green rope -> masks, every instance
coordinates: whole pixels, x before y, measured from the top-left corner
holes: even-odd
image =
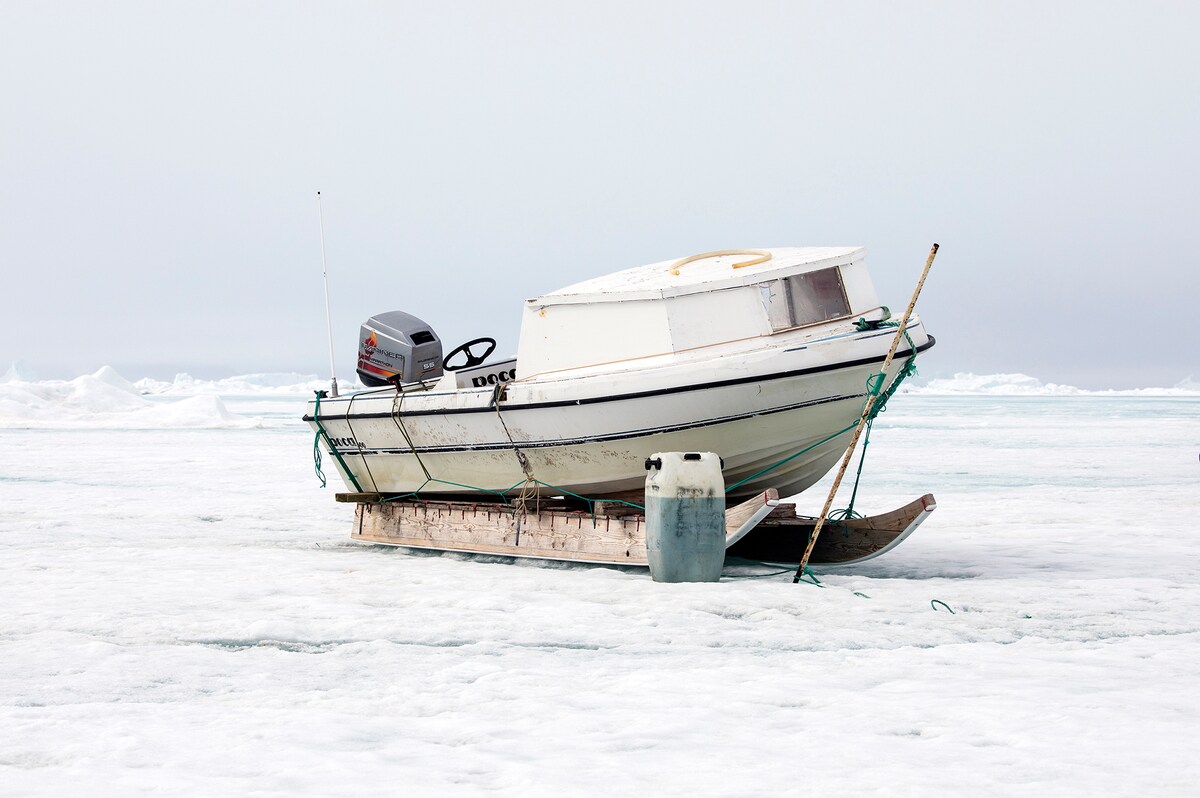
[[[780,575],[786,573],[793,573],[793,569],[789,567],[785,569],[762,574],[738,574],[722,575],[721,579],[749,579],[766,578]],[[759,563],[764,565],[766,563]]]
[[[887,402],[895,393],[906,378],[916,373],[915,363],[916,359],[915,346],[906,329],[904,336],[913,352],[886,391],[881,390],[887,376],[884,372],[872,373],[866,380],[867,402],[873,397],[879,397],[873,406],[867,423],[865,439],[854,488],[856,494],[873,420],[886,409]],[[766,474],[825,443],[855,428],[860,422],[856,421],[848,426],[826,437],[727,487],[726,494]],[[857,326],[860,331],[884,326],[899,327],[899,322],[868,322],[864,319],[860,319]],[[844,511],[838,511],[840,519],[860,517],[853,509],[853,495],[850,506]],[[835,515],[831,513],[829,519],[834,519]]]
[[[322,457],[320,449],[320,444],[321,436],[318,434],[314,436],[313,447],[314,467],[316,475],[320,481],[320,487],[324,489],[327,485],[327,480],[322,469]]]
[[[865,460],[865,456],[870,442],[870,436],[874,418],[873,417],[867,421],[864,438],[855,479],[849,504],[846,508],[829,512],[828,521],[842,521],[864,517],[854,510],[854,506]]]
[[[882,326],[897,326],[897,322],[887,322],[891,317],[891,310],[886,306],[881,306],[881,317],[879,320],[871,321],[861,317],[856,321],[856,328],[859,332],[877,329]]]
[[[526,469],[527,477],[502,490],[488,489],[433,477],[423,463],[400,419],[397,400],[393,405],[393,418],[426,476],[426,480],[415,490],[411,492],[383,498],[383,502],[403,500],[414,498],[420,501],[422,492],[429,484],[441,484],[493,495],[506,502],[511,501],[510,495],[519,489],[523,491],[531,484],[542,486],[556,492],[581,500],[587,504],[594,524],[596,523],[595,500],[534,478],[530,470]],[[491,402],[496,408],[497,416],[522,465],[526,466],[525,456],[514,441],[500,412],[498,402],[504,387],[498,383]],[[644,511],[645,506],[624,500],[604,499],[606,503],[621,504]],[[518,507],[522,505],[523,499],[520,495],[517,499]]]
[[[313,415],[313,420],[317,427],[314,442],[314,449],[318,450],[315,459],[317,474],[324,488],[326,481],[320,467],[319,442],[323,436],[332,453],[353,485],[357,492],[362,492],[362,488],[354,475],[345,462],[340,453],[333,444],[319,417],[320,400],[325,396],[325,391],[316,391],[316,402]]]
[[[825,587],[817,578],[813,573],[809,567],[805,564],[804,572],[800,578],[793,581],[797,581],[809,583],[821,588]],[[810,581],[806,581],[803,577],[807,576]]]
[[[845,509],[833,511],[827,516],[831,522],[864,517],[854,509],[874,420],[886,410],[888,402],[897,391],[905,379],[917,373],[916,366],[916,348],[906,328],[903,334],[913,353],[900,369],[895,379],[886,391],[880,391],[887,375],[882,372],[876,373],[867,379],[867,389],[870,396],[878,397],[872,408],[866,424],[861,453],[849,503]],[[894,327],[899,326],[899,322],[866,322],[860,318],[857,326],[861,330],[885,326]],[[874,326],[863,327],[864,324]]]
[[[535,483],[581,500],[587,502],[592,510],[594,516],[594,506],[597,500],[590,499],[562,488],[534,479]],[[621,504],[645,511],[645,506],[636,503],[623,500],[609,499],[603,499],[604,503]],[[523,482],[517,484],[524,484],[524,480]]]
[[[797,452],[754,474],[727,487],[725,491],[727,493],[781,466],[807,452],[853,429],[857,426],[856,422]]]
[[[872,419],[885,411],[887,403],[896,392],[905,379],[917,373],[916,364],[916,347],[906,328],[903,333],[912,353],[901,368],[896,378],[888,389],[884,392],[872,411]],[[897,325],[893,321],[885,324],[890,326]]]
[[[886,399],[876,402],[866,423],[861,452],[850,499],[848,506],[843,509],[832,511],[828,516],[828,521],[842,521],[864,517],[853,509],[857,495],[874,420],[883,409],[882,404],[886,404]],[[867,381],[867,388],[870,396],[878,396],[885,376],[882,371],[869,377]],[[903,379],[904,370],[896,381]]]
[[[931,601],[931,606],[934,611],[938,611],[937,605],[944,607],[952,614],[956,614],[954,610],[950,606],[944,602],[940,600],[935,599]]]

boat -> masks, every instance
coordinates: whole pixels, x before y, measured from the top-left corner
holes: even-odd
[[[360,330],[357,372],[367,389],[340,396],[315,396],[305,415],[351,494],[388,499],[495,501],[548,497],[641,502],[647,460],[653,452],[717,452],[730,499],[744,499],[774,488],[782,496],[799,494],[819,480],[847,449],[868,395],[892,387],[909,359],[935,344],[917,315],[908,318],[903,343],[882,378],[877,377],[896,333],[889,310],[879,302],[860,247],[794,247],[713,252],[631,268],[571,285],[524,301],[516,357],[491,360],[497,341],[479,337],[445,353],[433,327],[410,313],[395,311],[372,316]]]

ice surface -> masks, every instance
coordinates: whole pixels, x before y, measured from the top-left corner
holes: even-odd
[[[295,373],[262,373],[246,375],[217,380],[199,380],[186,373],[180,373],[170,383],[149,379],[139,380],[136,385],[141,393],[173,396],[202,394],[248,396],[311,396],[314,390],[329,389],[329,380],[311,375],[303,375]],[[356,385],[352,382],[343,382],[343,385]]]
[[[1034,377],[1023,374],[1001,374],[979,375],[971,373],[958,373],[952,378],[940,378],[931,380],[919,387],[906,385],[901,388],[902,392],[931,395],[1056,396],[1141,396],[1145,397],[1166,396],[1200,397],[1200,383],[1189,377],[1170,387],[1154,387],[1120,390],[1085,390],[1073,386],[1042,382]]]
[[[36,372],[24,361],[19,360],[13,362],[2,376],[0,376],[0,383],[14,381],[32,381],[37,379]]]
[[[111,367],[105,366],[93,374],[66,381],[30,381],[14,379],[0,383],[0,429],[26,428],[125,429],[229,428],[262,426],[262,419],[246,418],[229,411],[215,389],[207,390],[193,386],[191,391],[159,391],[171,396],[173,401],[165,402],[146,396],[144,388],[129,382]]]
[[[899,395],[876,423],[857,509],[877,513],[932,490],[940,507],[908,541],[880,559],[819,575],[825,587],[791,584],[790,574],[747,580],[770,569],[732,561],[717,584],[657,584],[640,570],[419,553],[349,541],[351,508],[316,486],[300,388],[222,396],[203,390],[147,399],[93,375],[64,383],[5,383],[0,501],[0,793],[7,795],[140,794],[255,795],[862,795],[1194,795],[1200,767],[1189,751],[1200,727],[1200,535],[1200,400],[1194,397]],[[185,404],[216,399],[259,425],[189,429],[189,420],[219,416],[217,407]],[[10,425],[11,403],[28,414],[73,414],[80,427]],[[806,510],[820,508],[821,487],[800,497]],[[151,410],[180,414],[141,427]]]

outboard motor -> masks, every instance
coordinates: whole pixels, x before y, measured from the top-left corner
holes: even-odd
[[[441,341],[426,323],[412,315],[397,310],[372,316],[360,327],[357,372],[364,385],[380,387],[392,384],[408,384],[441,377],[443,373],[442,348]]]

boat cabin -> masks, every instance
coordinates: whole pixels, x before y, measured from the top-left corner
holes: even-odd
[[[517,359],[522,377],[680,352],[774,334],[850,316],[858,316],[878,307],[875,291],[865,267],[865,249],[851,247],[808,247],[715,252],[633,268],[578,283],[525,301]]]

